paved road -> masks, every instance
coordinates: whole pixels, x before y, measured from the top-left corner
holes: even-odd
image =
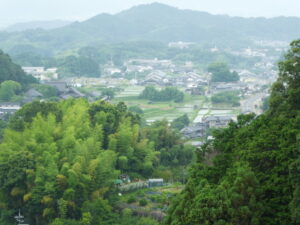
[[[266,94],[264,93],[259,93],[250,96],[245,99],[241,100],[241,108],[242,112],[253,112],[257,114],[258,115],[262,113],[261,107],[262,103],[262,99],[264,98]]]

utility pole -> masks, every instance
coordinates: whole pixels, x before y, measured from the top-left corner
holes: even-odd
[[[19,225],[30,225],[28,224],[23,224],[24,222],[24,216],[21,215],[20,210],[19,211],[18,215],[14,217],[16,220],[18,224]]]

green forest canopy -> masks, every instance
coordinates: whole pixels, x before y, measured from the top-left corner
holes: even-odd
[[[4,130],[4,136],[0,148],[0,225],[13,224],[14,216],[20,208],[31,225],[49,224],[56,225],[81,225],[85,224],[102,225],[127,223],[114,212],[113,208],[116,201],[117,191],[114,187],[114,182],[121,173],[129,174],[132,179],[138,178],[145,179],[154,176],[163,178],[167,180],[181,179],[178,171],[187,166],[193,158],[193,147],[184,144],[180,139],[177,133],[170,128],[167,121],[157,122],[149,127],[143,128],[139,127],[140,119],[138,115],[127,111],[127,107],[122,103],[112,105],[102,101],[90,104],[84,99],[71,99],[66,101],[56,102],[34,102],[26,105],[11,118],[8,129]],[[132,220],[128,225],[135,224]]]
[[[291,47],[284,60],[279,63],[279,79],[274,83],[269,101],[270,107],[266,113],[258,117],[253,114],[239,116],[237,122],[232,122],[228,129],[221,130],[214,132],[215,140],[206,144],[197,154],[197,162],[190,171],[190,177],[184,191],[176,198],[170,208],[164,224],[173,225],[192,225],[196,224],[217,225],[257,225],[261,224],[268,225],[300,225],[300,152],[299,148],[300,126],[300,79],[299,75],[300,69],[300,39],[291,43]]]
[[[240,95],[239,91],[224,91],[226,92],[221,92],[213,95],[211,98],[212,103],[218,104],[220,103],[231,104],[233,106],[239,106],[240,104],[240,100],[239,93]]]
[[[222,62],[215,62],[211,64],[210,64],[208,68],[208,72],[209,72],[212,74],[211,79],[212,82],[235,82],[240,80],[240,78],[237,72],[235,71],[231,72],[228,67],[228,65]]]
[[[176,102],[182,102],[184,98],[184,96],[183,92],[182,92],[175,87],[167,87],[161,90],[157,90],[156,88],[152,86],[147,86],[140,95],[139,98],[154,101],[170,101],[174,100]]]

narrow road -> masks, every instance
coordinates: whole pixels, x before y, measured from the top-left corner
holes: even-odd
[[[252,95],[248,97],[245,99],[241,100],[241,108],[242,112],[253,112],[258,115],[261,114],[262,114],[261,106],[262,104],[262,99],[264,98],[265,94],[266,93],[258,93],[253,95]]]

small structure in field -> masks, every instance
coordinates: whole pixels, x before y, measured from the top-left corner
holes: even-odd
[[[149,188],[154,187],[159,187],[164,186],[164,179],[160,178],[158,179],[149,179],[148,182],[148,186]]]

